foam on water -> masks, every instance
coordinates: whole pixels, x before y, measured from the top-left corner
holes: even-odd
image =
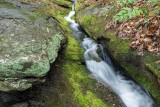
[[[127,107],[152,107],[154,106],[154,102],[146,90],[145,90],[140,86],[136,83],[131,80],[127,79],[120,73],[122,71],[116,71],[113,66],[114,65],[109,57],[104,51],[103,46],[100,46],[102,45],[96,43],[93,39],[86,37],[80,42],[82,42],[82,46],[84,49],[85,50],[84,57],[87,67],[97,80],[106,86],[109,86],[122,100]],[[75,21],[70,18],[75,15],[74,7],[75,3],[72,7],[72,10],[67,17],[64,18],[69,22],[72,29],[72,30],[78,34],[83,34],[85,33],[79,30],[79,26]],[[81,35],[77,36],[80,37]],[[82,32],[80,33],[77,32]]]
[[[130,80],[126,80],[125,77],[113,69],[113,67],[109,65],[106,61],[103,60],[99,61],[94,60],[93,57],[98,57],[95,59],[103,59],[101,58],[100,58],[97,52],[98,46],[98,44],[91,39],[89,38],[86,39],[86,37],[82,43],[85,50],[85,52],[84,56],[86,64],[88,68],[93,74],[97,80],[98,80],[103,84],[108,86],[112,88],[116,94],[120,97],[127,107],[152,107],[154,103],[152,99],[150,98],[149,94],[145,91],[137,84]]]

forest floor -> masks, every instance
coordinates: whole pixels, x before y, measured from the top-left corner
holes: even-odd
[[[110,4],[115,6],[117,10],[114,17],[111,17],[114,19],[109,23],[107,24],[105,29],[109,29],[116,28],[116,35],[122,39],[129,39],[133,41],[130,43],[130,47],[139,51],[139,54],[143,55],[143,52],[146,51],[146,50],[152,52],[150,53],[160,54],[160,1],[158,0],[137,0],[139,1],[131,0],[118,0],[114,2],[114,0],[86,0],[86,5],[89,5],[94,3],[98,3],[102,5],[110,5]],[[159,59],[156,63],[160,63]]]

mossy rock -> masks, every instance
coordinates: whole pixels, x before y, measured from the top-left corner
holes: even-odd
[[[144,52],[144,56],[138,55],[138,52],[130,48],[129,45],[131,41],[129,40],[123,40],[117,37],[116,37],[115,33],[116,31],[114,29],[110,30],[105,30],[105,28],[106,24],[112,20],[116,12],[116,8],[111,6],[113,8],[108,9],[104,14],[100,14],[103,12],[101,12],[105,6],[93,4],[88,7],[85,7],[84,2],[85,1],[78,0],[78,2],[76,7],[77,15],[76,13],[76,18],[78,22],[82,27],[89,35],[90,36],[95,39],[99,39],[104,47],[111,53],[112,57],[118,65],[119,65],[123,68],[125,73],[129,75],[148,90],[156,101],[158,106],[160,106],[160,86],[158,82],[160,73],[159,64],[155,62],[160,59],[160,55],[152,54],[148,52]],[[100,10],[96,13],[98,14],[93,14],[94,8],[98,8]]]
[[[28,2],[24,3],[17,0],[0,0],[0,4],[4,4],[0,8],[0,16],[1,14],[0,23],[0,44],[1,42],[0,51],[0,90],[4,91],[19,90],[23,90],[27,89],[31,87],[33,83],[42,82],[44,81],[44,77],[48,72],[50,68],[50,63],[54,62],[57,56],[62,43],[64,44],[65,38],[63,30],[58,20],[53,18],[49,11],[50,11],[46,5],[46,4],[51,2],[50,1],[36,2],[37,3]],[[52,2],[50,5],[54,7],[55,6]]]

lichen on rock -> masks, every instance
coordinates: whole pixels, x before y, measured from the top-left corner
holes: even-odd
[[[61,27],[56,19],[52,18],[48,11],[42,8],[45,7],[45,1],[37,2],[34,3],[30,2],[25,3],[17,0],[0,0],[0,4],[4,4],[0,8],[0,44],[1,42],[0,51],[0,90],[4,91],[19,90],[23,90],[27,89],[31,87],[33,83],[42,82],[44,81],[44,77],[48,72],[50,68],[50,63],[54,62],[57,56],[57,53],[61,45],[65,38],[63,31]]]

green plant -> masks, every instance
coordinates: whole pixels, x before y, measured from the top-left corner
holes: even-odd
[[[148,0],[148,2],[158,2],[160,0]]]
[[[120,12],[115,15],[114,18],[116,21],[124,21],[132,18],[140,15],[143,14],[143,11],[137,7],[135,6],[133,6],[133,8],[126,7],[122,8]]]
[[[135,1],[136,0],[120,0],[122,1],[118,2],[118,5],[122,7],[126,5],[129,5],[133,6],[133,5]]]
[[[136,0],[122,0],[116,4],[118,5],[118,6],[122,8],[114,17],[115,21],[119,21],[119,22],[128,20],[140,15],[149,16],[155,16],[159,14],[160,14],[160,10],[159,7],[160,7],[158,3],[160,2],[160,0],[148,0],[144,5],[140,6],[135,4],[137,4]]]
[[[144,13],[145,16],[156,16],[160,14],[160,0],[148,0],[145,5],[145,6],[142,7],[142,9]]]

